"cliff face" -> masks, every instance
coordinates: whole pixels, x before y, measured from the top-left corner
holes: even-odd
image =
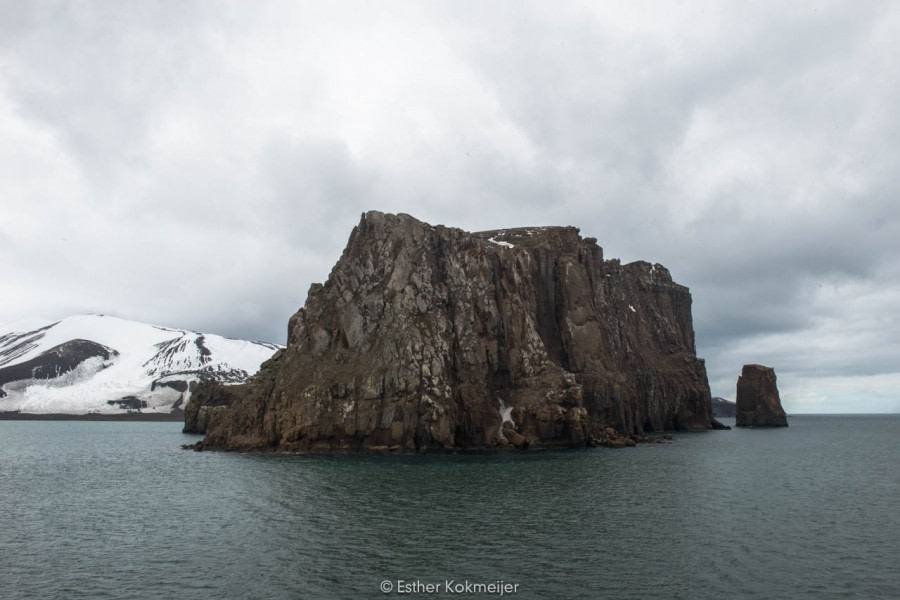
[[[773,368],[755,364],[743,365],[742,373],[737,382],[736,413],[736,427],[788,427],[786,414],[781,404],[780,397],[777,387],[777,379]]]
[[[183,433],[205,433],[214,419],[224,414],[228,406],[233,404],[244,395],[246,384],[230,385],[224,385],[213,380],[209,380],[197,388],[190,398],[184,410],[184,422]]]
[[[695,356],[690,294],[661,265],[604,261],[600,246],[571,227],[528,228],[476,233],[425,224],[410,216],[365,213],[326,283],[311,286],[306,305],[290,319],[288,348],[264,365],[240,399],[214,421],[200,447],[227,449],[268,449],[288,451],[443,450],[505,446],[577,446],[666,429],[707,429],[711,427],[710,393],[703,361]]]

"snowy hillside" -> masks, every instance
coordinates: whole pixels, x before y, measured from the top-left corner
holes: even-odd
[[[248,379],[280,347],[273,344],[230,339],[221,336],[160,327],[103,315],[78,315],[44,325],[31,322],[28,332],[14,326],[18,331],[0,332],[0,412],[88,414],[93,413],[120,413],[128,411],[167,413],[185,406],[196,381],[212,378],[228,383],[239,383]]]

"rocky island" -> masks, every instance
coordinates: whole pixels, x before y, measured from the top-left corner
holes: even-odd
[[[781,404],[780,396],[777,387],[777,379],[773,368],[755,364],[743,365],[742,373],[737,380],[736,414],[736,427],[788,427],[786,414]]]
[[[450,227],[429,225],[406,214],[364,213],[325,284],[312,284],[306,303],[288,322],[288,346],[269,359],[249,384],[225,388],[203,383],[185,413],[203,418],[186,424],[186,430],[207,432],[195,449],[307,452],[449,451],[478,449],[632,444],[650,431],[712,429],[711,397],[704,362],[696,356],[689,289],[672,281],[669,271],[659,264],[605,260],[594,238],[582,238],[575,227],[534,227],[471,233]]]

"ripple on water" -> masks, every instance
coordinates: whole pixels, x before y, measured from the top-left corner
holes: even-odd
[[[172,423],[0,422],[0,506],[5,511],[0,546],[3,563],[0,598],[317,598],[382,597],[376,586],[384,579],[507,581],[521,584],[516,598],[691,598],[898,597],[900,581],[894,562],[898,551],[898,417],[794,417],[788,430],[740,430],[676,436],[675,443],[618,451],[596,450],[487,455],[314,457],[181,452],[185,438]]]

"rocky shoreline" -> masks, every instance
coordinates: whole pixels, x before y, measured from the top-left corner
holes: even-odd
[[[184,421],[184,411],[177,410],[170,413],[144,413],[136,412],[113,414],[74,414],[52,413],[43,414],[27,413],[22,413],[14,411],[0,412],[0,420],[55,421],[135,421],[170,422]]]
[[[465,447],[442,449],[438,452],[452,454],[489,454],[499,452],[516,452],[529,450],[533,451],[587,448],[605,448],[612,449],[631,448],[641,445],[664,444],[672,443],[676,440],[671,433],[650,433],[645,436],[634,435],[630,436],[611,435],[601,440],[591,440],[582,446],[539,446],[531,447],[527,445],[517,446],[511,444],[479,447]],[[426,453],[428,450],[411,450],[398,445],[392,446],[372,446],[351,450],[346,449],[338,450],[323,449],[286,451],[276,448],[260,448],[253,450],[234,448],[223,448],[214,450],[226,452],[247,452],[265,454],[328,455],[350,455],[369,454],[374,455],[397,454],[409,455]],[[184,444],[180,447],[185,450],[204,451],[210,450],[202,440],[194,443]],[[724,426],[711,428],[715,430],[730,430],[731,427]]]

